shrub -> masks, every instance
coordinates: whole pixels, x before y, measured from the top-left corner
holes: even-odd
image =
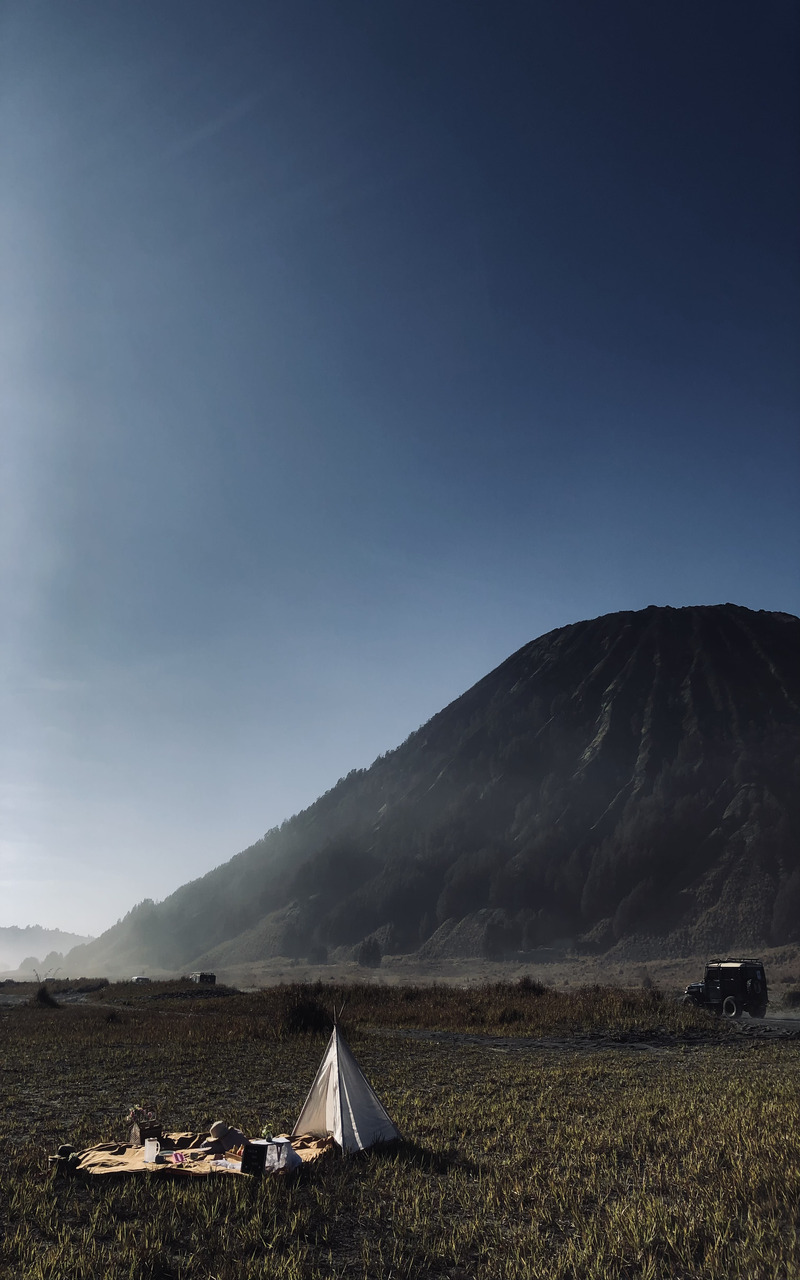
[[[548,989],[545,984],[532,978],[528,975],[523,975],[517,982],[516,986],[518,991],[523,994],[533,996],[541,996],[547,993]]]
[[[282,1037],[302,1035],[329,1034],[333,1026],[332,1016],[314,996],[300,988],[285,988],[278,1010],[277,1025],[278,1034]]]
[[[48,989],[45,983],[42,983],[33,997],[32,996],[31,1004],[49,1008],[62,1008],[58,1002]]]

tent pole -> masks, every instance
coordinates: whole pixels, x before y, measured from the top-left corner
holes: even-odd
[[[335,1024],[334,1029],[336,1052],[336,1074],[338,1085],[337,1091],[338,1095],[339,1114],[340,1122],[340,1132],[342,1139],[342,1157],[346,1155],[345,1146],[345,1139],[343,1119],[342,1088],[342,1082],[339,1058],[339,1045],[338,1026]]]

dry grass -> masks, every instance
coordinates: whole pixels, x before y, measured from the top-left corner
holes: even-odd
[[[179,999],[176,985],[149,991],[119,985],[72,1006],[62,987],[58,1010],[35,1004],[0,1010],[2,1089],[0,1096],[0,1274],[34,1280],[130,1276],[140,1280],[243,1280],[253,1277],[477,1277],[599,1280],[655,1277],[772,1280],[799,1275],[800,1131],[798,1124],[798,1045],[747,1042],[726,1027],[644,992],[563,995],[499,986],[463,993],[355,988],[337,993],[360,1062],[407,1139],[399,1148],[354,1159],[333,1158],[291,1180],[216,1179],[194,1182],[65,1178],[49,1172],[45,1155],[66,1140],[77,1146],[124,1136],[123,1115],[132,1102],[152,1101],[167,1128],[201,1128],[222,1117],[250,1132],[291,1127],[321,1056],[325,1038],[280,1032],[280,1009],[296,998],[322,1000],[317,990]],[[551,1048],[398,1038],[369,1029],[428,1028],[561,1037],[601,1030],[604,1010],[606,1031],[629,1042],[617,1049]],[[634,1047],[638,1034],[650,1036],[650,1046]]]
[[[191,1028],[223,1018],[227,1037],[276,1039],[303,1030],[326,1032],[334,1010],[339,1010],[350,1029],[361,1027],[419,1028],[539,1036],[590,1034],[610,1030],[619,1033],[725,1036],[726,1026],[665,996],[657,989],[607,987],[595,984],[562,991],[524,977],[515,982],[495,982],[460,989],[453,986],[323,982],[282,984],[243,994],[224,987],[200,987],[188,981],[168,981],[143,985],[116,983],[99,987],[86,980],[47,984],[50,997],[67,1006],[79,996],[85,1009],[107,1010],[116,1017],[127,1018],[134,1036],[142,1013],[160,1019],[161,1035],[183,1037],[187,1017]],[[37,984],[14,984],[17,999],[38,1006],[42,1001]]]

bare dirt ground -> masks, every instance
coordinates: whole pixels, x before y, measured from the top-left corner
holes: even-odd
[[[465,987],[493,982],[514,982],[525,976],[560,990],[597,984],[624,987],[655,986],[669,995],[682,993],[688,983],[702,978],[705,964],[712,956],[700,955],[673,959],[623,960],[612,955],[594,957],[566,955],[561,959],[545,963],[509,960],[461,959],[421,962],[414,956],[385,956],[379,968],[366,968],[353,963],[314,965],[282,959],[232,967],[217,972],[218,979],[241,988],[254,988],[282,983],[305,982],[366,982],[391,985],[404,984],[438,984]],[[762,949],[758,954],[765,964],[770,988],[770,1001],[775,1009],[782,1008],[787,991],[800,983],[800,946],[785,946],[780,948]]]

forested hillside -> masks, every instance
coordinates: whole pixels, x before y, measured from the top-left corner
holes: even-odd
[[[369,769],[351,772],[312,806],[227,863],[157,905],[145,901],[99,940],[70,954],[69,971],[131,972],[145,963],[168,970],[285,955],[322,960],[337,948],[370,944],[372,951],[502,955],[567,939],[584,950],[604,950],[633,935],[661,939],[672,951],[799,940],[800,932],[800,619],[725,605],[619,613],[561,628],[529,643]]]

